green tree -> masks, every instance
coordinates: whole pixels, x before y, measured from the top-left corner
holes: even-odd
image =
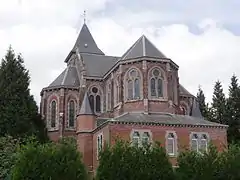
[[[239,145],[230,145],[229,149],[223,152],[220,157],[218,161],[220,169],[219,170],[217,175],[216,175],[218,178],[218,180],[238,180],[240,179],[240,175],[239,171],[240,167],[240,149]]]
[[[165,151],[159,144],[155,144],[151,146],[151,147],[147,145],[143,147],[139,147],[133,146],[132,147],[130,143],[121,141],[117,141],[117,143],[112,147],[107,147],[100,153],[100,157],[99,166],[97,170],[97,174],[96,179],[99,180],[126,180],[124,179],[131,180],[137,180],[135,179],[142,180],[140,179],[147,180],[157,179],[166,180],[174,180],[174,175],[171,163],[166,155]]]
[[[221,170],[219,163],[220,156],[216,148],[212,146],[211,145],[208,152],[203,152],[201,153],[193,151],[187,151],[180,153],[179,157],[178,158],[178,164],[179,166],[176,171],[176,176],[178,180],[204,180],[202,179],[211,180],[218,180],[218,175]]]
[[[43,122],[39,122],[38,108],[35,101],[33,97],[30,93],[29,87],[30,79],[28,70],[25,69],[24,64],[23,58],[20,54],[16,56],[12,48],[10,47],[7,52],[5,56],[2,60],[0,68],[0,130],[0,136],[4,136],[6,134],[10,135],[14,137],[22,137],[30,135],[39,135],[39,133],[43,133],[45,128]],[[40,134],[43,139],[47,138],[44,134]],[[42,124],[39,126],[37,125]]]
[[[9,175],[12,168],[14,164],[15,160],[15,155],[19,142],[17,139],[13,139],[12,137],[8,136],[6,137],[0,137],[0,172],[0,179],[7,179],[5,178]]]
[[[228,132],[228,141],[231,142],[239,142],[240,140],[239,123],[240,125],[240,89],[237,78],[234,74],[231,79],[231,83],[229,87],[229,96],[227,100],[226,112],[227,124],[229,125]]]
[[[209,115],[210,111],[209,113],[208,103],[207,105],[205,101],[205,96],[203,91],[199,85],[197,96],[197,100],[199,104],[199,106],[202,116],[208,120],[210,119],[210,113]]]
[[[225,94],[223,93],[223,89],[220,81],[217,81],[215,84],[214,89],[212,101],[212,105],[211,109],[212,115],[211,121],[223,124],[226,124],[226,116],[225,118],[226,112],[226,103]]]
[[[60,143],[56,143],[48,142],[50,143],[40,144],[35,141],[30,141],[25,145],[22,146],[17,153],[16,162],[12,170],[11,176],[12,180],[21,180],[25,179],[37,180],[41,179],[44,180],[50,180],[48,179],[55,180],[87,180],[87,173],[85,168],[81,160],[81,156],[77,149],[76,142],[74,139],[62,139]]]

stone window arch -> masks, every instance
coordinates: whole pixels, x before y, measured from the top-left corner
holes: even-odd
[[[191,141],[191,150],[194,151],[198,152],[199,150],[199,134],[195,133],[193,133],[193,135],[192,133],[190,137],[191,137],[190,141],[191,139],[190,143]]]
[[[177,152],[177,146],[178,148],[177,141],[177,136],[175,132],[167,132],[165,137],[166,141],[166,151],[168,154],[168,155],[172,156],[176,156]]]
[[[57,104],[56,100],[52,100],[50,104],[50,128],[56,128],[57,122]]]
[[[111,110],[112,106],[112,97],[111,99],[112,95],[112,92],[111,94],[112,88],[111,81],[107,83],[106,90],[106,108],[109,112]]]
[[[153,67],[149,72],[149,96],[152,98],[156,98],[156,99],[160,98],[164,98],[165,96],[166,79],[163,70],[162,70],[158,67]]]
[[[75,127],[76,113],[76,105],[75,101],[71,99],[68,103],[68,126],[69,128],[73,128]]]
[[[203,134],[200,136],[199,149],[201,152],[207,151],[208,147],[208,138],[206,134]]]
[[[92,110],[96,113],[101,113],[102,111],[102,92],[99,87],[95,86],[92,86],[89,90],[89,99]]]
[[[128,100],[136,100],[141,98],[142,97],[141,93],[142,89],[142,75],[140,71],[138,69],[134,68],[130,68],[130,70],[126,72],[125,79],[125,99]]]
[[[134,131],[136,132],[133,132],[132,137],[132,142],[134,146],[139,146],[140,142],[140,133],[138,131]]]

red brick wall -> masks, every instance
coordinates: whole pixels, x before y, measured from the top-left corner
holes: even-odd
[[[213,144],[217,147],[219,151],[221,151],[227,146],[227,142],[226,129],[215,128],[211,128],[189,127],[177,127],[157,126],[135,125],[121,125],[115,124],[117,125],[110,125],[110,129],[111,135],[110,133],[111,144],[114,144],[115,140],[116,137],[120,137],[125,140],[130,141],[130,134],[132,130],[133,129],[138,130],[136,129],[143,130],[141,129],[147,130],[151,130],[152,136],[152,140],[161,142],[161,146],[165,146],[165,136],[167,131],[175,131],[177,135],[178,152],[182,151],[189,148],[190,140],[190,133],[193,132],[207,132]],[[173,163],[174,166],[176,163],[176,158],[170,158]]]
[[[98,165],[97,150],[97,137],[101,132],[103,135],[103,139],[104,143],[103,144],[104,146],[108,144],[110,141],[110,132],[109,125],[106,126],[101,129],[102,130],[96,131],[93,135],[93,155],[92,153],[93,159],[93,166],[94,174],[96,170]]]
[[[81,133],[77,135],[77,141],[78,149],[81,153],[82,155],[82,159],[85,165],[89,172],[93,170],[93,134],[91,133]]]

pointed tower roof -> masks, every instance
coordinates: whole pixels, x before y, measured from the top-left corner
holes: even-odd
[[[191,116],[199,118],[203,118],[203,117],[200,110],[199,104],[196,99],[197,98],[194,98],[191,110]]]
[[[88,97],[88,93],[86,92],[83,99],[81,106],[80,111],[78,115],[94,115],[94,111],[93,113],[92,109],[90,105],[90,102]]]
[[[152,43],[150,41],[145,35],[142,35],[124,54],[121,59],[124,60],[128,59],[132,59],[140,57],[149,57],[162,58],[166,58],[166,56],[156,48],[156,46]]]
[[[100,55],[104,55],[104,54],[98,47],[86,24],[84,23],[77,39],[73,48],[65,60],[65,62],[69,62],[68,61],[72,53],[75,53],[75,49],[78,48],[80,53],[95,54]]]

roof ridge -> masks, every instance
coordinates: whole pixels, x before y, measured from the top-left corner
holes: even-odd
[[[143,34],[142,38],[143,48],[143,56],[146,56],[146,51],[145,40],[145,36]]]
[[[166,57],[151,41],[143,34],[131,47],[127,50],[121,58],[121,60],[132,59],[138,58],[141,57],[145,57],[162,58],[166,58]]]
[[[63,79],[61,83],[61,85],[63,85],[65,81],[69,70],[69,66],[67,66]]]
[[[130,55],[129,54],[132,50],[138,43],[141,39],[142,37],[142,36],[129,48],[131,49],[128,49],[124,55],[123,55],[121,59],[124,59],[128,56],[126,55]]]

